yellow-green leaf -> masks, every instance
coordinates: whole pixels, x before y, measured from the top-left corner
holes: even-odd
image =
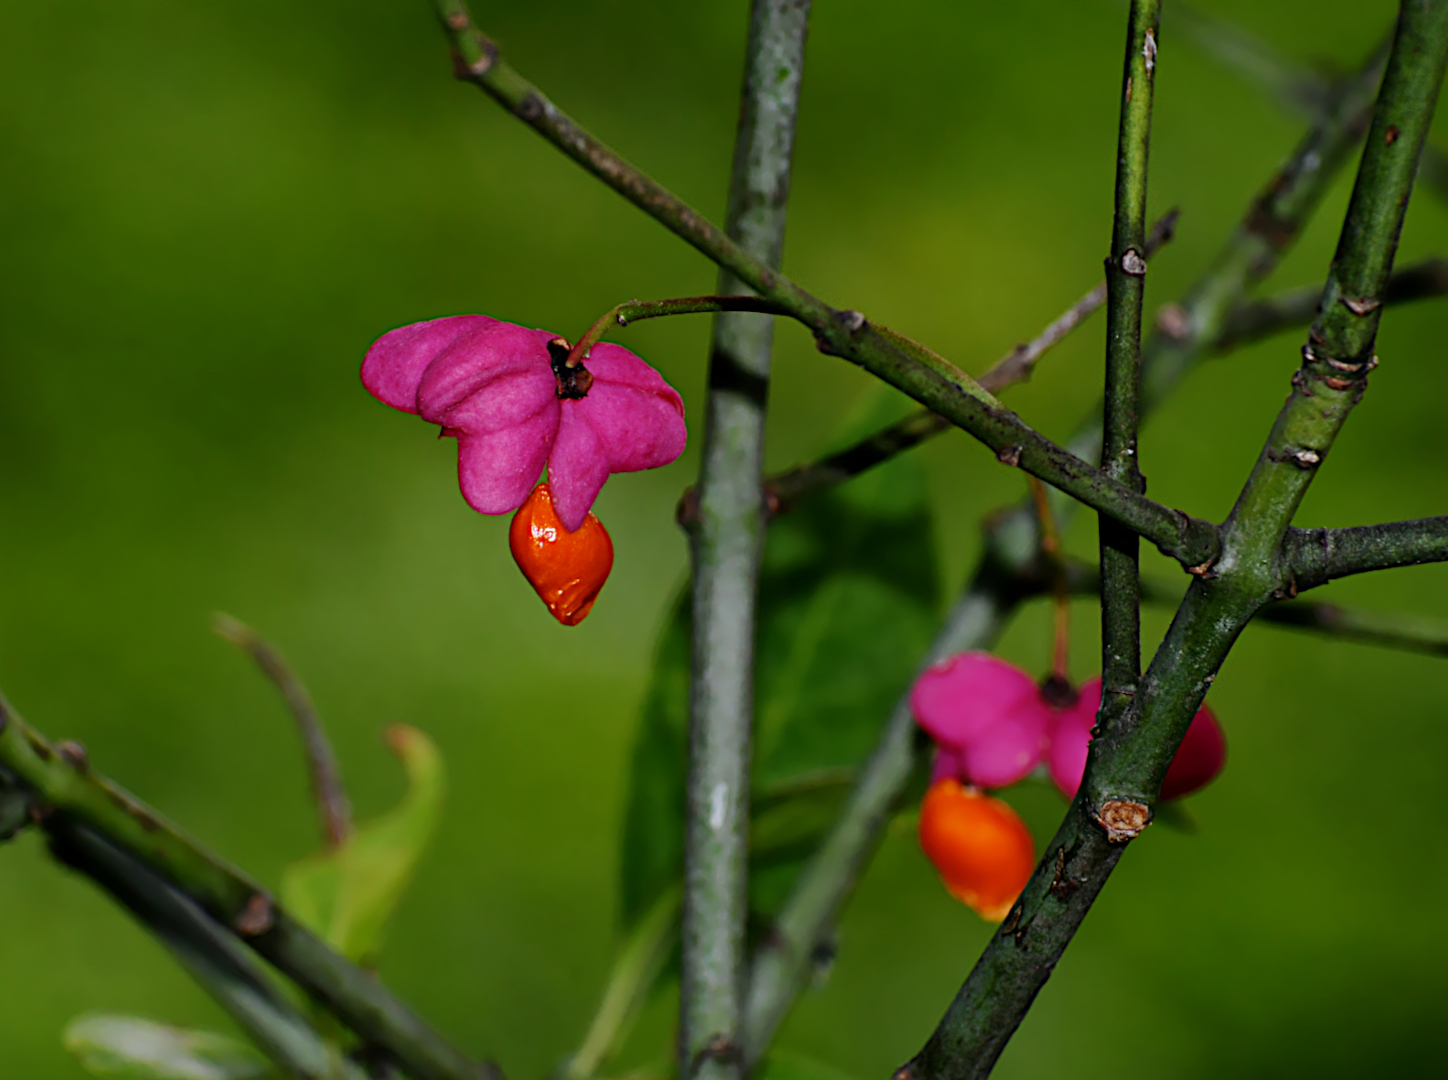
[[[337,849],[312,856],[290,866],[283,878],[281,898],[290,911],[344,955],[355,961],[369,961],[380,947],[385,928],[412,877],[417,861],[434,831],[444,791],[444,770],[438,748],[419,729],[397,724],[387,731],[388,745],[401,760],[409,782],[408,792],[394,810],[362,825]]]

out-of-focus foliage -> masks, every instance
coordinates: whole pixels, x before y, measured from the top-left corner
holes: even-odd
[[[469,1050],[496,1057],[515,1080],[541,1076],[579,1043],[617,949],[619,853],[631,749],[659,634],[687,560],[671,511],[697,460],[612,480],[596,508],[616,541],[617,566],[587,624],[569,631],[550,620],[511,563],[504,520],[472,515],[457,493],[452,446],[368,398],[356,379],[362,351],[385,329],[431,316],[475,310],[574,336],[621,299],[709,293],[717,271],[475,92],[454,82],[445,46],[424,0],[252,0],[6,3],[0,15],[0,687],[47,735],[83,740],[95,764],[271,886],[315,844],[304,766],[276,695],[207,631],[208,612],[228,609],[277,642],[307,681],[330,727],[362,818],[396,805],[404,786],[377,733],[403,720],[433,736],[452,777],[447,814],[390,926],[380,974]],[[998,1077],[1436,1076],[1447,1051],[1448,925],[1442,918],[1441,776],[1448,759],[1442,663],[1263,628],[1247,632],[1211,692],[1231,744],[1227,772],[1191,804],[1197,835],[1154,830],[1133,848],[1000,1064]],[[1028,0],[1007,4],[817,0],[811,31],[785,267],[820,296],[910,334],[977,373],[1097,281],[1108,241],[1124,10],[1109,0]],[[745,1],[477,0],[475,11],[519,68],[598,133],[716,219],[727,189],[746,15]],[[0,850],[0,1037],[7,1077],[82,1080],[58,1038],[68,1019],[89,1009],[125,1010],[225,1031],[227,1022],[125,915],[51,861],[31,833]],[[906,829],[891,834],[844,920],[830,983],[806,997],[781,1032],[781,1047],[860,1077],[886,1075],[920,1045],[991,931],[946,895]],[[1165,303],[1194,278],[1302,130],[1291,118],[1170,25],[1162,32],[1150,193],[1153,213],[1181,206],[1179,237],[1152,262],[1148,302]],[[1441,512],[1448,500],[1442,431],[1448,367],[1438,362],[1448,304],[1388,312],[1370,390],[1301,512],[1300,525],[1351,524]],[[1287,389],[1302,338],[1294,333],[1208,364],[1145,426],[1140,453],[1153,497],[1203,516],[1225,516]],[[823,452],[869,380],[782,325],[771,392],[770,467]],[[1298,61],[1351,66],[1380,39],[1395,12],[1390,0],[1199,0]],[[920,452],[948,589],[976,556],[980,516],[1022,495],[1021,476],[963,437],[948,435]],[[1008,398],[1042,432],[1062,438],[1099,393],[1102,325],[1093,320]],[[622,335],[683,392],[697,447],[708,318],[643,322]],[[1448,611],[1448,569],[1431,566],[1328,587],[1333,600],[1441,616]],[[1344,176],[1273,284],[1322,282],[1350,184]],[[1400,258],[1448,253],[1446,210],[1428,198],[1410,208]],[[1001,643],[1008,659],[1040,671],[1049,659],[1049,612],[1031,607]],[[671,1001],[659,995],[617,1062],[620,1072],[663,1056]],[[1062,813],[1048,790],[1011,796],[1041,840]],[[1096,613],[1077,606],[1073,675],[1093,673]],[[1065,543],[1090,556],[1095,523],[1082,514]]]
[[[389,922],[437,825],[445,785],[443,764],[435,744],[417,728],[398,724],[387,730],[388,747],[402,760],[410,790],[394,809],[361,825],[335,850],[324,850],[288,867],[282,879],[281,897],[285,907],[350,960],[373,963]]]
[[[250,1080],[270,1074],[270,1065],[254,1048],[238,1039],[212,1032],[175,1028],[128,1015],[93,1014],[75,1020],[65,1031],[64,1044],[86,1070],[97,1076],[157,1080]]]
[[[914,461],[901,457],[839,490],[811,499],[795,511],[776,518],[768,529],[761,579],[757,629],[755,758],[751,831],[751,909],[761,919],[777,910],[801,862],[826,831],[848,787],[929,644],[937,614],[939,582],[924,478]],[[635,745],[623,842],[622,916],[628,928],[682,877],[684,792],[689,699],[689,603],[681,597],[663,634]],[[852,430],[857,434],[879,427],[879,409]]]

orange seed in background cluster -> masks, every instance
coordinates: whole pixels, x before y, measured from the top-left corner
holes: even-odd
[[[922,802],[919,824],[920,845],[937,869],[948,891],[988,921],[1000,921],[1006,916],[1031,875],[1036,862],[1033,839],[1026,825],[1008,804],[950,777],[933,783]]]

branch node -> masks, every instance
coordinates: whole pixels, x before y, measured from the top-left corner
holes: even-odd
[[[1163,305],[1158,311],[1155,318],[1155,325],[1163,334],[1174,341],[1180,342],[1189,340],[1193,334],[1194,328],[1188,311],[1180,303],[1173,302]]]
[[[56,749],[60,757],[79,772],[87,772],[89,768],[86,748],[80,742],[72,740],[61,740],[56,745]]]
[[[1135,248],[1130,248],[1121,256],[1121,269],[1127,274],[1134,277],[1144,277],[1147,271],[1147,262]]]
[[[271,929],[274,924],[274,910],[271,898],[264,893],[259,892],[252,895],[234,922],[235,930],[244,937],[257,937]]]
[[[715,1034],[707,1044],[696,1053],[691,1064],[691,1075],[698,1072],[699,1066],[707,1059],[728,1063],[743,1064],[743,1050],[739,1044],[723,1034]]]
[[[1339,297],[1340,302],[1355,316],[1363,317],[1368,315],[1382,305],[1381,301],[1372,297],[1351,298],[1345,297]]]
[[[1022,455],[1023,447],[1019,445],[1010,445],[1000,449],[997,453],[997,460],[1003,464],[1012,467],[1018,467]]]
[[[1096,823],[1105,830],[1109,843],[1122,843],[1137,837],[1152,821],[1152,810],[1148,805],[1128,800],[1108,800],[1092,816]]]

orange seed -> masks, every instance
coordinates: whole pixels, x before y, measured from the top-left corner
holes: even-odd
[[[510,549],[518,566],[555,618],[565,626],[575,626],[588,615],[612,568],[613,548],[608,532],[596,516],[589,512],[580,528],[570,533],[563,526],[554,508],[549,485],[545,482],[538,484],[513,517],[509,532]]]

